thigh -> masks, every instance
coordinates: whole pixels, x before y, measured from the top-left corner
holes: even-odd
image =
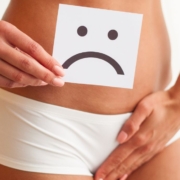
[[[14,169],[1,165],[0,166],[0,180],[92,180],[94,179],[90,176],[71,175],[61,175],[53,174],[35,173],[23,171],[18,170]]]
[[[144,165],[135,171],[127,180],[173,180],[180,180],[180,173],[179,169],[180,165],[180,139],[179,139],[167,147],[159,154],[152,159]]]
[[[180,173],[179,169],[180,165],[180,139],[175,142],[169,146],[164,149],[161,153],[156,156],[151,160],[141,167],[134,172],[127,180],[171,180],[171,179],[175,180],[179,180],[180,178]],[[72,180],[93,180],[93,177],[88,176],[68,175],[55,175],[51,174],[35,173],[27,172],[14,169],[0,165],[0,175],[1,175],[0,179],[3,180],[14,180],[18,179],[23,180]]]

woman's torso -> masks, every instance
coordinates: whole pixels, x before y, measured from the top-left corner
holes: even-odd
[[[43,46],[48,53],[52,54],[57,16],[58,6],[60,3],[107,9],[138,13],[143,14],[143,22],[140,41],[133,89],[117,88],[110,87],[89,85],[66,83],[62,88],[50,86],[40,87],[29,87],[13,89],[5,89],[7,90],[20,95],[47,103],[85,111],[90,112],[104,114],[111,114],[124,113],[133,111],[138,102],[144,97],[153,92],[164,89],[168,84],[171,79],[170,50],[170,46],[167,31],[163,17],[160,0],[99,0],[50,0],[33,0],[29,1],[19,0],[12,0],[3,18],[4,20],[13,24]]]

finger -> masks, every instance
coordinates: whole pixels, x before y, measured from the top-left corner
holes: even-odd
[[[119,146],[110,154],[110,155],[106,160],[99,168],[96,172],[95,176],[95,180],[98,180],[103,179],[120,164],[135,150],[133,149],[131,144],[127,145],[128,144],[124,144]]]
[[[2,32],[6,32],[5,36],[6,36],[7,41],[11,43],[14,47],[18,47],[18,48],[31,56],[38,61],[38,62],[51,71],[60,76],[64,75],[63,67],[62,67],[58,61],[57,61],[44,50],[43,47],[36,42],[24,33],[14,26],[6,22],[2,23],[4,24],[1,23],[1,29]]]
[[[28,85],[37,86],[41,86],[46,85],[48,84],[36,78],[21,71],[14,67],[9,64],[8,64],[1,59],[0,60],[0,75],[3,76],[3,79],[7,78],[5,79],[7,80],[3,80],[3,85],[5,82],[5,86],[8,87],[14,87],[14,86],[13,82],[17,84],[18,84],[18,88],[20,86],[24,87]]]
[[[152,111],[152,109],[148,103],[149,102],[143,101],[139,103],[135,110],[130,117],[124,124],[117,138],[118,142],[121,144],[129,140],[139,129],[141,125],[151,113]]]
[[[147,163],[148,162],[152,160],[154,158],[155,158],[156,155],[162,151],[162,147],[160,148],[155,148],[157,149],[150,154],[148,154],[142,157],[142,159],[138,159],[137,162],[135,162],[131,169],[130,168],[128,173],[127,171],[128,176],[134,172],[136,170]]]
[[[120,179],[121,177],[123,180],[125,175],[130,173],[131,171],[131,169],[138,168],[140,165],[141,162],[142,165],[143,163],[144,157],[145,157],[152,153],[154,146],[150,144],[149,144],[144,145],[144,146],[137,149],[126,159],[114,169],[108,175],[105,179],[106,180]],[[137,164],[137,160],[139,162],[139,164]]]
[[[31,57],[25,55],[7,45],[5,45],[4,48],[6,48],[6,51],[1,52],[1,57],[7,62],[15,67],[19,69],[27,74],[27,73],[36,78],[45,82],[52,85],[57,86],[63,86],[64,84],[63,80],[59,77],[55,76],[52,72],[44,67]],[[20,82],[24,80],[24,74],[19,74],[19,76],[16,76],[19,83],[23,83],[25,82]],[[37,85],[32,81],[31,86],[32,85]],[[28,84],[30,84],[30,81],[28,81]],[[9,72],[8,69],[7,72]],[[26,76],[27,78],[27,75]]]
[[[144,159],[138,159],[138,161],[134,163],[132,167],[128,169],[127,173],[126,171],[127,175],[126,173],[120,180],[123,180],[128,178],[131,174],[142,166],[146,164],[148,161],[152,159],[152,156],[148,155],[144,157],[142,158]]]
[[[125,180],[135,171],[145,164],[150,160],[152,159],[152,155],[148,155],[150,154],[143,156],[141,157],[143,158],[140,158],[134,163],[132,165],[125,173],[127,173],[123,176],[121,176],[123,177],[119,179],[121,180]]]
[[[165,141],[164,141],[159,140],[161,141],[156,142],[153,146],[153,142],[148,143],[148,144],[141,148],[137,150],[138,155],[139,154],[142,154],[141,158],[138,158],[137,161],[132,164],[131,168],[127,168],[129,169],[125,172],[129,176],[136,170],[147,163],[148,162],[154,158],[161,152],[162,152],[165,146],[164,147]],[[121,178],[120,180],[122,180]]]
[[[148,131],[147,123],[144,123],[141,127],[139,131],[128,141],[125,143],[118,146],[111,154],[107,159],[100,167],[96,173],[96,177],[95,175],[96,180],[106,177],[108,174],[126,159],[133,153],[133,151],[142,147],[149,142],[153,138],[151,137],[155,137],[153,131],[149,130]]]
[[[9,88],[25,87],[27,86],[27,85],[16,83],[15,82],[10,80],[7,78],[0,75],[0,84],[1,86],[0,87]]]
[[[114,180],[118,179],[123,180],[127,178],[129,174],[126,173],[129,172],[128,168],[131,168],[131,164],[129,167],[125,164],[124,165],[124,161],[121,165],[121,166],[118,167],[107,176],[104,180]]]

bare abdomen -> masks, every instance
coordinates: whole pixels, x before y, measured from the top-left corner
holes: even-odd
[[[95,113],[106,114],[112,114],[123,113],[133,111],[138,102],[147,95],[153,92],[164,89],[168,84],[171,79],[170,54],[170,46],[167,32],[162,13],[160,0],[134,0],[130,3],[125,0],[98,0],[94,1],[78,0],[53,0],[49,1],[41,0],[38,1],[34,0],[29,1],[19,0],[12,0],[10,5],[3,18],[5,20],[13,24],[32,38],[44,47],[46,51],[52,54],[58,7],[59,3],[63,3],[108,9],[124,11],[129,12],[140,13],[144,15],[143,19],[143,23],[136,67],[134,85],[133,89],[117,88],[98,86],[66,83],[64,87],[60,88],[50,86],[42,87],[30,87],[15,89],[7,89],[7,90],[18,94],[24,96],[44,102],[57,105],[71,108]]]

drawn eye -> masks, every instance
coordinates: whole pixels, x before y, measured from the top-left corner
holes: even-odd
[[[118,35],[118,32],[115,30],[110,30],[108,34],[108,36],[110,40],[114,40],[117,39]]]
[[[83,37],[83,36],[87,35],[88,30],[87,29],[85,26],[80,26],[77,30],[78,35]]]

